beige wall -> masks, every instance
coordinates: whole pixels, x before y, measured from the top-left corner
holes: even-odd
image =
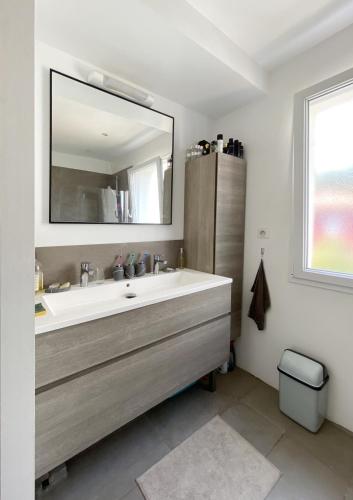
[[[112,266],[117,255],[122,255],[125,261],[127,256],[132,252],[139,256],[145,251],[151,255],[158,254],[162,255],[164,259],[168,260],[168,264],[176,267],[179,248],[183,246],[183,240],[174,240],[172,241],[141,242],[114,244],[92,245],[80,245],[56,247],[41,247],[36,249],[36,255],[43,267],[45,285],[57,282],[69,281],[72,283],[78,283],[80,276],[80,261],[86,261],[90,262],[94,265],[104,269],[105,277],[112,278]],[[147,271],[152,271],[148,266]],[[145,263],[149,266],[148,262]]]

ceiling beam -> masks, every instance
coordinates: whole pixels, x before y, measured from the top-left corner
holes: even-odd
[[[267,75],[266,71],[211,22],[190,5],[186,0],[143,0],[146,5],[154,10],[157,15],[162,16],[169,25],[201,48],[206,51],[234,72],[239,78],[252,86],[257,90],[265,93],[267,90]]]

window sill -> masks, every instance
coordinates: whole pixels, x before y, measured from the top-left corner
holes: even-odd
[[[302,275],[299,276],[292,273],[290,273],[289,278],[289,282],[295,284],[325,289],[329,291],[333,291],[341,293],[349,294],[353,294],[353,279],[351,285],[341,284],[329,282],[330,276],[325,275],[317,273],[303,272],[304,276]],[[320,279],[315,279],[318,275],[320,276]],[[325,277],[327,277],[327,281],[325,281]]]

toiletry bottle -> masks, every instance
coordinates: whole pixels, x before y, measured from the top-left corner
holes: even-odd
[[[202,148],[202,155],[206,155],[210,153],[210,144],[209,142],[205,140],[201,140],[200,142],[199,140],[199,146],[203,147]]]
[[[218,134],[217,137],[217,152],[219,153],[223,153],[223,134]]]
[[[236,140],[234,142],[234,156],[238,156],[237,157],[239,156],[239,142],[240,141]]]
[[[178,266],[176,266],[180,269],[183,269],[185,265],[184,249],[182,248],[179,249],[178,258]]]
[[[35,279],[34,283],[35,287],[35,292],[38,292],[43,289],[43,273],[41,264],[36,258],[35,260]]]
[[[187,148],[186,153],[186,161],[189,161],[191,158],[191,148],[189,148],[191,147]]]
[[[233,138],[229,138],[227,150],[227,154],[234,155],[234,143]]]
[[[211,144],[211,153],[213,153],[217,152],[217,141],[213,140]]]

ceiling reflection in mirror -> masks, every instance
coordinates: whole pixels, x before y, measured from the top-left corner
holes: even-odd
[[[66,223],[172,224],[173,135],[174,119],[169,116],[51,70],[51,153],[50,222]]]

